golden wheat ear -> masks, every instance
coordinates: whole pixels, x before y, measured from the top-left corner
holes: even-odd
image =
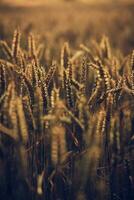
[[[73,72],[72,65],[71,61],[68,61],[68,68],[67,66],[68,77],[70,80],[71,81],[73,77]]]
[[[17,142],[20,141],[19,132],[18,126],[18,122],[16,110],[16,99],[17,93],[16,95],[15,85],[14,81],[11,81],[9,84],[7,89],[7,93],[5,101],[5,106],[4,104],[5,109],[8,109],[8,112],[10,121],[12,128],[13,132],[12,130],[12,136]]]
[[[48,88],[44,80],[43,82],[42,80],[41,85],[42,92],[43,98],[44,108],[44,112],[45,112],[49,111],[50,105],[50,100],[48,92]]]
[[[133,93],[134,91],[134,50],[133,50],[130,58],[130,62],[131,72],[132,70],[131,74],[132,82],[131,80],[132,88]]]
[[[73,108],[74,106],[74,94],[73,93],[71,80],[69,79],[69,75],[65,70],[63,76],[64,88],[65,96],[67,104],[69,108]]]
[[[35,63],[35,61],[32,65],[32,70],[33,80],[33,84],[36,88],[39,84],[39,76],[38,69]]]
[[[37,67],[39,67],[39,63],[37,51],[35,38],[33,34],[31,33],[28,38],[28,51],[29,57],[33,59],[35,63],[36,68]]]
[[[109,73],[108,70],[106,70],[105,66],[101,64],[103,63],[99,60],[98,59],[97,64],[99,68],[97,72],[98,73],[98,77],[100,77],[100,80],[103,80],[105,89],[105,93],[106,92],[111,89],[111,83],[110,78],[111,78]]]
[[[88,68],[87,61],[87,57],[83,57],[83,59],[81,69],[81,75],[80,80],[81,78],[80,82],[83,86],[81,90],[82,94],[85,95],[86,93],[86,85],[88,77]]]
[[[17,58],[19,54],[20,48],[20,42],[21,34],[19,29],[16,29],[14,33],[12,45],[12,56],[15,61],[17,61]]]
[[[36,87],[35,89],[35,93],[34,104],[33,113],[36,125],[36,131],[38,135],[43,134],[43,96],[41,87]]]
[[[16,63],[24,73],[25,71],[26,67],[27,69],[27,64],[24,53],[23,54],[22,50],[19,50]]]
[[[66,132],[65,127],[61,125],[55,124],[55,125],[51,127],[51,160],[54,166],[58,165],[62,163],[64,161],[65,157],[64,157],[67,152],[66,141]]]
[[[61,51],[61,65],[62,69],[67,69],[70,58],[70,51],[68,42],[64,43],[64,44]]]
[[[23,103],[21,98],[19,97],[17,97],[16,100],[16,109],[18,120],[20,135],[21,140],[23,144],[27,144],[29,136],[28,135],[28,131],[27,124],[24,111]]]
[[[59,101],[60,97],[60,93],[59,89],[58,89],[55,87],[54,87],[51,93],[51,108],[54,108],[56,103]]]
[[[9,116],[11,120],[12,128],[12,137],[18,142],[23,142],[21,143],[26,144],[28,139],[27,136],[28,135],[26,121],[24,113],[24,111],[21,98],[19,97],[17,97],[15,85],[14,81],[13,83],[12,81],[9,85],[8,89],[10,94],[10,100],[9,98],[8,108]]]
[[[52,65],[51,65],[49,70],[46,76],[45,81],[47,87],[49,87],[49,85],[52,80],[57,68],[57,66],[56,62],[53,62]]]

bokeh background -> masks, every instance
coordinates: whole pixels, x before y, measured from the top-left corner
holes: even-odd
[[[15,28],[19,27],[23,33],[23,37],[27,36],[31,31],[35,33],[36,37],[47,45],[48,43],[51,48],[56,48],[57,44],[59,48],[64,41],[69,41],[72,47],[77,48],[81,42],[88,44],[92,38],[99,40],[103,34],[107,35],[112,43],[113,47],[119,48],[126,54],[130,52],[133,48],[134,44],[134,28],[133,24],[134,14],[134,0],[28,0],[0,0],[0,39],[9,41],[10,43]],[[22,45],[25,45],[24,41]]]

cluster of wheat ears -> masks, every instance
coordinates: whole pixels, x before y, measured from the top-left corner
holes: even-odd
[[[134,52],[125,57],[118,51],[112,49],[106,36],[102,37],[101,42],[92,41],[89,48],[81,43],[79,50],[72,53],[67,42],[62,45],[60,61],[52,61],[51,64],[45,63],[40,63],[41,48],[36,42],[32,33],[28,38],[28,48],[24,50],[20,45],[20,30],[15,30],[11,49],[5,41],[0,41],[0,51],[1,55],[0,64],[0,195],[1,199],[13,200],[28,199],[63,200],[117,200],[126,200],[134,198],[134,160],[133,156],[134,122],[134,106],[133,102],[134,94]]]

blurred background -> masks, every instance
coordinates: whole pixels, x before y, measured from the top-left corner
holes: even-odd
[[[21,29],[23,37],[26,37],[30,32],[34,32],[38,40],[41,40],[44,44],[56,49],[56,46],[60,47],[64,41],[69,41],[72,47],[78,48],[80,43],[88,44],[92,38],[99,40],[103,34],[107,35],[112,43],[113,47],[119,48],[126,54],[132,50],[134,46],[134,28],[133,24],[134,14],[134,4],[133,0],[28,0],[0,0],[0,39],[9,41],[10,43],[15,28],[18,27]],[[22,45],[26,45],[24,41]]]

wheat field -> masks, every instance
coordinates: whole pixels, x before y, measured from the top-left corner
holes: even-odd
[[[133,6],[107,7],[90,7],[73,3],[66,6],[66,15],[62,6],[58,8],[56,6],[49,8],[12,8],[2,7],[0,15],[0,115],[0,199],[4,200],[134,200],[134,106],[133,102],[134,96],[134,42],[133,35],[134,31],[133,24]],[[109,14],[109,18],[105,18]],[[120,13],[123,10],[121,17]]]

